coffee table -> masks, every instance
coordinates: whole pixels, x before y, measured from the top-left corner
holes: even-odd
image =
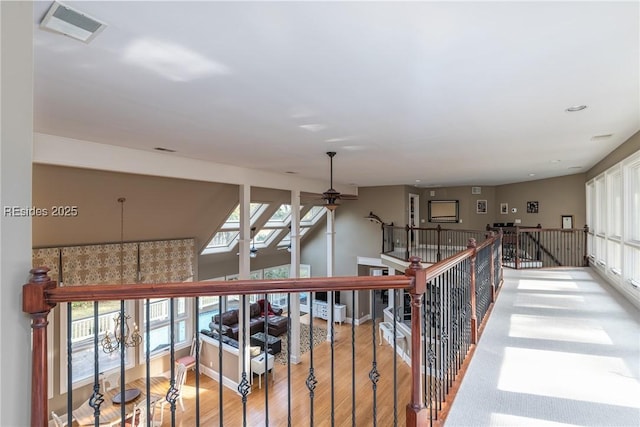
[[[251,345],[258,346],[264,351],[265,349],[265,341],[267,346],[267,350],[270,349],[273,354],[278,354],[281,350],[281,340],[280,338],[265,334],[264,332],[259,332],[250,336],[250,341]]]

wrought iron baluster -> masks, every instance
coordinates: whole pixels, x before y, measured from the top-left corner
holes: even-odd
[[[330,326],[329,324],[330,342],[330,389],[330,403],[331,407],[330,412],[331,425],[334,426],[335,424],[335,371],[334,364],[335,360],[334,347],[334,332],[335,334],[334,326],[335,322],[334,315],[334,304],[335,302],[334,297],[335,295],[333,291],[329,291],[329,299],[328,303],[330,312],[329,311]]]
[[[146,396],[151,396],[150,383],[149,379],[151,375],[150,370],[150,310],[150,299],[145,299],[145,347],[146,379]],[[152,427],[153,423],[153,419],[151,416],[151,399],[149,398],[146,403],[146,410],[149,415],[147,418],[147,427]],[[165,408],[161,405],[161,411]]]
[[[356,427],[356,361],[355,342],[356,344],[355,335],[355,317],[356,313],[354,308],[356,299],[356,293],[354,289],[351,294],[352,298],[352,310],[351,333],[351,397],[352,401],[351,410],[352,427]]]
[[[265,403],[264,416],[265,426],[269,426],[269,379],[268,358],[269,354],[268,350],[270,346],[269,341],[268,327],[269,305],[268,294],[264,294],[263,307],[262,307],[264,318],[264,327],[263,329],[265,338],[264,349],[264,359],[265,367],[264,365],[265,387]]]
[[[393,349],[394,353],[393,358],[393,420],[393,425],[396,426],[398,425],[398,407],[397,384],[397,342],[396,338],[397,334],[397,300],[398,299],[394,298],[393,307],[392,314],[393,312],[393,333],[394,337],[393,344]]]
[[[287,314],[288,312],[287,321],[287,423],[288,427],[292,427],[292,401],[291,397],[292,395],[291,372],[291,352],[292,354],[291,345],[292,342],[291,337],[291,326],[292,328],[291,319],[291,293],[287,293]],[[299,300],[299,294],[295,294],[297,299]],[[298,304],[298,320],[299,318],[299,303]]]
[[[369,378],[372,384],[372,391],[373,395],[372,402],[372,412],[373,426],[375,427],[377,424],[377,384],[380,378],[380,375],[377,368],[376,339],[376,327],[375,323],[376,315],[376,305],[372,304],[372,349],[372,367],[369,373]]]
[[[93,315],[94,329],[94,378],[93,393],[89,400],[89,406],[94,409],[94,423],[96,427],[99,426],[100,408],[104,400],[104,395],[100,392],[99,371],[99,350],[98,346],[99,340],[99,302],[94,301],[94,311]],[[68,354],[68,394],[67,399],[68,413],[68,425],[72,426],[72,376],[73,378],[72,363],[71,342],[72,320],[71,303],[68,303]]]
[[[223,352],[222,329],[222,297],[218,297],[218,317],[219,315],[218,324],[218,365],[219,369],[218,382],[219,385],[218,390],[219,422],[219,426],[223,427],[224,414],[223,397],[224,384],[223,373]]]
[[[310,363],[309,372],[308,376],[306,380],[306,385],[309,391],[310,410],[309,414],[310,418],[310,426],[313,427],[314,423],[314,401],[315,389],[317,385],[317,380],[315,376],[314,370],[313,331],[313,293],[310,293],[309,310],[310,327],[309,328],[310,352]]]
[[[171,425],[174,426],[176,422],[176,401],[179,395],[179,392],[176,386],[175,352],[175,323],[174,302],[174,298],[170,298],[169,302],[170,328],[170,380],[169,387],[165,399],[170,404],[171,420]]]
[[[197,312],[195,316],[195,324],[194,341],[193,345],[195,346],[195,377],[196,399],[196,418],[195,422],[196,426],[200,425],[200,356],[200,335],[199,312],[199,298],[197,295],[195,298],[195,306]],[[149,388],[149,381],[147,381],[148,386]]]
[[[246,355],[246,345],[242,345],[241,354],[242,356],[241,361],[243,368],[241,376],[241,380],[238,385],[238,391],[242,397],[242,410],[243,426],[247,426],[247,397],[250,391],[250,384],[247,378],[246,365],[245,361]],[[246,296],[244,293],[241,298],[241,308],[240,312],[242,315],[241,324],[242,322],[242,328],[241,332],[242,336],[242,344],[246,343],[247,334],[246,333],[246,307],[247,309],[246,300]]]
[[[122,340],[119,346],[120,356],[120,388],[121,398],[125,396],[126,385],[125,376],[125,348],[126,350],[125,339],[126,334],[125,329],[126,324],[125,307],[125,301],[120,299],[120,317],[122,320],[119,325],[120,327],[120,336]],[[122,404],[120,407],[121,420],[126,420],[126,405]],[[123,267],[122,260],[122,249],[121,252],[121,283],[122,281],[122,271]]]

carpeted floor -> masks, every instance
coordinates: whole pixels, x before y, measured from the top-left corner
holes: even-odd
[[[500,426],[510,427],[521,426],[599,426],[640,426],[640,312],[589,268],[567,268],[548,270],[505,270],[505,283],[445,423],[445,427]]]
[[[300,323],[300,338],[301,354],[302,354],[310,350],[309,324]],[[275,359],[278,363],[286,365],[288,360],[288,339],[287,334],[284,334],[279,337],[281,340],[281,352],[275,355]],[[326,341],[327,333],[326,328],[314,326],[313,329],[313,345],[314,347],[323,342]]]

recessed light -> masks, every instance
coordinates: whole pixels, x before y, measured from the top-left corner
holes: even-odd
[[[297,172],[293,171],[287,171],[284,173],[289,174],[297,174]]]
[[[596,140],[605,139],[609,138],[613,136],[613,134],[602,134],[600,135],[596,135],[591,138],[591,140]]]
[[[420,179],[416,179],[415,181],[416,183],[420,183],[422,181]]]
[[[550,163],[560,163],[561,161],[562,160],[555,159],[554,160],[550,160]]]
[[[585,105],[574,105],[576,106],[572,106],[565,109],[566,112],[577,112],[585,109],[588,107]]]
[[[536,175],[535,173],[529,173],[529,176],[532,177]]]
[[[582,167],[581,166],[572,166],[567,169],[574,170],[582,169]]]
[[[172,153],[176,152],[176,150],[163,147],[154,147],[154,150],[163,152],[167,152]]]

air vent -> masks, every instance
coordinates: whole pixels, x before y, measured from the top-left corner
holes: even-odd
[[[88,43],[107,26],[105,23],[98,21],[84,13],[58,2],[53,2],[51,7],[41,22],[40,27],[47,30],[65,35],[78,40]]]
[[[471,192],[473,195],[477,195],[481,194],[481,187],[473,186],[475,187],[471,187]]]

